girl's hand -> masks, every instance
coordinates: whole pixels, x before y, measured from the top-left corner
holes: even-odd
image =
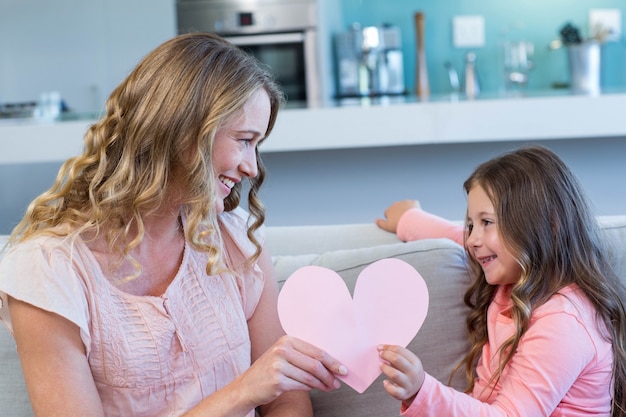
[[[404,405],[408,407],[412,402],[420,389],[425,379],[425,375],[421,361],[417,356],[407,349],[396,345],[382,345],[378,347],[380,357],[384,361],[381,365],[381,369],[383,373],[388,379],[383,381],[384,388],[391,396],[398,400],[403,401]]]
[[[397,226],[401,216],[408,210],[415,208],[420,208],[420,203],[416,200],[403,200],[401,201],[397,201],[391,204],[384,212],[385,219],[376,219],[376,225],[386,231],[393,233],[397,233]]]
[[[250,404],[255,406],[270,403],[284,393],[291,391],[308,391],[312,389],[318,389],[326,392],[334,390],[340,387],[340,383],[336,376],[342,376],[347,374],[347,369],[324,351],[308,343],[296,338],[288,336],[283,336],[260,357],[253,363],[251,367],[237,379],[242,388],[241,392],[249,396]]]

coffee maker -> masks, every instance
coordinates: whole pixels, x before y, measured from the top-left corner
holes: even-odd
[[[403,66],[403,57],[401,49],[401,34],[399,28],[389,25],[362,27],[358,24],[354,24],[350,30],[336,34],[335,41],[337,84],[337,98],[395,95],[405,94],[405,90]]]

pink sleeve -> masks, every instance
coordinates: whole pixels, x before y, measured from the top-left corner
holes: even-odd
[[[415,208],[406,211],[400,218],[397,227],[397,235],[400,240],[405,241],[411,241],[424,239],[441,238],[447,238],[454,241],[462,246],[464,245],[464,226],[454,223],[443,218],[419,209]]]
[[[469,395],[453,390],[427,375],[424,383],[410,407],[401,410],[403,416],[416,417],[440,416],[461,417],[577,415],[610,416],[610,395],[609,390],[612,361],[607,359],[606,346],[603,354],[598,355],[598,347],[605,343],[610,347],[610,343],[597,336],[590,336],[589,329],[574,316],[566,313],[547,314],[527,331],[502,381],[498,386],[496,395],[486,403]],[[483,386],[479,384],[473,391],[477,394],[481,394]]]
[[[530,416],[534,414],[521,414],[513,413],[509,414],[503,409],[496,405],[489,405],[444,385],[431,376],[427,374],[425,380],[415,399],[408,408],[402,407],[400,415],[410,417],[438,417],[442,416],[451,417],[487,417]]]

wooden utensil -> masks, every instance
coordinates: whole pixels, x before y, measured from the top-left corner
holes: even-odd
[[[424,34],[424,25],[425,25],[423,12],[416,12],[414,15],[414,19],[416,34],[416,43],[417,47],[416,54],[416,59],[415,82],[417,96],[421,99],[428,98],[430,91],[426,61]]]

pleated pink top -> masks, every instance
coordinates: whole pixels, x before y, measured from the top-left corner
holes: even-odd
[[[264,285],[264,278],[258,266],[246,267],[246,259],[255,249],[245,235],[247,213],[240,209],[220,216],[221,231],[227,250],[227,264],[234,272],[210,276],[205,273],[206,255],[186,246],[182,263],[176,277],[162,296],[134,296],[119,290],[104,276],[93,254],[79,238],[73,243],[59,238],[40,237],[16,246],[9,251],[0,265],[0,319],[12,330],[6,300],[6,294],[65,317],[79,327],[93,375],[107,416],[142,417],[179,416],[207,396],[223,387],[250,366],[250,343],[247,321],[254,312]]]

